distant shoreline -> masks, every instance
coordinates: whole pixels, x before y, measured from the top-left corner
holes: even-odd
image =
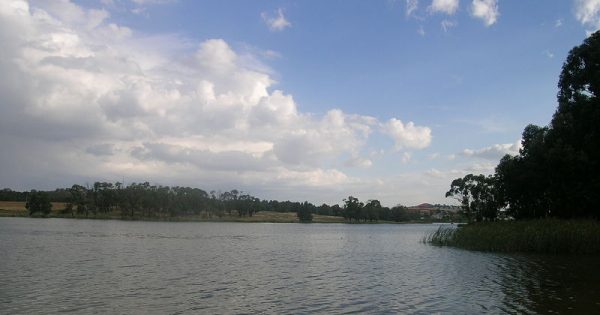
[[[303,223],[298,220],[295,213],[291,212],[280,213],[269,211],[260,212],[252,217],[227,216],[220,218],[204,218],[200,216],[193,215],[187,216],[163,217],[124,217],[117,215],[90,215],[86,217],[85,215],[72,215],[52,214],[46,217],[36,215],[31,217],[26,213],[21,213],[7,212],[3,209],[0,209],[0,218],[21,218],[44,219],[50,219],[54,218],[65,219],[100,220],[132,221],[151,222],[188,222],[211,223]],[[321,224],[350,224],[354,225],[385,224],[434,224],[438,223],[445,224],[451,224],[448,222],[426,221],[405,221],[401,222],[387,221],[357,222],[345,220],[341,217],[335,217],[315,215],[310,223]],[[274,215],[280,215],[280,218],[270,217]]]
[[[64,213],[67,203],[61,202],[52,202],[52,209],[49,215],[45,217],[41,215],[37,214],[30,216],[28,211],[25,207],[25,202],[19,201],[0,201],[0,217],[18,217],[51,218],[81,219],[104,220],[140,221],[159,222],[227,222],[250,223],[302,223],[295,212],[258,211],[251,216],[248,215],[240,216],[233,210],[231,215],[225,212],[221,217],[214,215],[210,216],[205,212],[198,214],[167,216],[142,216],[138,215],[130,216],[123,216],[121,212],[117,210],[107,213],[98,212],[95,214],[91,212],[86,215],[82,213],[78,214],[74,211],[71,213]],[[400,222],[384,220],[355,222],[355,220],[350,221],[340,216],[333,216],[313,214],[313,218],[311,223],[332,223],[355,224],[419,224],[442,223],[452,223],[450,222],[431,219],[400,221]]]
[[[222,217],[207,217],[203,215],[188,215],[184,216],[180,215],[171,217],[163,217],[123,216],[118,213],[103,214],[91,214],[87,216],[83,214],[68,214],[60,213],[60,210],[54,211],[46,218],[84,219],[99,220],[143,221],[156,222],[229,222],[252,223],[299,223],[296,213],[290,212],[282,213],[267,211],[260,212],[255,214],[251,217],[247,216],[240,217],[236,215],[226,215]],[[45,218],[40,215],[30,216],[26,210],[0,209],[0,217],[16,217],[37,218]],[[343,218],[326,216],[315,215],[313,219],[313,223],[347,223]]]
[[[29,216],[27,211],[21,210],[9,210],[0,208],[0,218],[9,217],[34,218],[53,218],[76,219],[101,220],[136,221],[153,222],[192,222],[227,223],[301,223],[298,219],[295,212],[284,212],[262,211],[255,214],[251,217],[246,216],[240,217],[236,215],[228,216],[208,218],[202,215],[177,216],[171,217],[130,217],[126,216],[124,217],[119,214],[105,214],[87,215],[89,216],[64,214],[54,211],[47,217],[37,215]],[[388,221],[358,222],[346,220],[342,217],[317,215],[315,214],[311,223],[322,224],[406,224],[423,224],[448,223],[450,222],[428,221],[430,220],[416,221],[404,221],[400,222]]]
[[[55,209],[46,218],[83,219],[100,220],[142,221],[155,222],[227,222],[250,223],[300,223],[295,212],[284,212],[262,211],[250,216],[227,215],[220,217],[214,216],[210,218],[204,215],[181,215],[170,217],[145,217],[137,216],[131,217],[127,216],[123,216],[116,212],[109,214],[91,214],[87,216],[83,214],[73,214],[75,215],[61,213],[61,209]],[[31,217],[25,209],[8,208],[6,206],[0,209],[0,217],[15,217],[38,218],[45,218],[38,215]],[[358,224],[360,223],[349,222],[342,217],[318,215],[314,214],[312,223],[335,223]],[[359,224],[379,224],[384,223],[391,224],[414,223],[431,223],[429,222],[404,222],[382,221],[375,221],[373,222],[362,222]]]

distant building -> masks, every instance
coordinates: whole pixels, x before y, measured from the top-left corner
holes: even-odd
[[[413,213],[417,213],[422,215],[426,215],[430,216],[436,209],[434,205],[427,203],[423,203],[416,206],[408,207],[408,211]]]
[[[410,212],[414,214],[418,214],[422,216],[429,216],[435,219],[440,219],[457,214],[461,210],[460,206],[447,205],[443,204],[435,204],[435,205],[427,203],[423,203],[418,205],[409,207],[406,209]]]

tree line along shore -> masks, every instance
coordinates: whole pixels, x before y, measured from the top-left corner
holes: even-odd
[[[269,200],[263,200],[237,190],[222,192],[207,192],[199,188],[159,186],[149,184],[148,182],[125,185],[118,183],[97,182],[90,186],[74,185],[70,188],[62,188],[51,191],[29,191],[21,192],[8,189],[0,190],[0,216],[25,216],[82,218],[144,220],[259,222],[371,223],[392,222],[428,222],[432,219],[400,205],[391,208],[382,206],[378,200],[361,201],[357,198],[351,196],[343,200],[343,206],[324,204],[317,206],[309,202],[300,202]],[[460,214],[453,214],[436,220],[461,220]]]

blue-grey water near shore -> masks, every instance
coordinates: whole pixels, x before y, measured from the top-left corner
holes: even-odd
[[[419,242],[426,233],[435,229],[436,225],[382,225],[140,222],[60,219],[0,218],[0,314],[104,313],[119,314],[215,314],[270,313],[274,314],[333,313],[453,313],[468,314],[491,313],[585,313],[600,309],[600,260],[596,257],[561,257],[493,254],[430,246]]]

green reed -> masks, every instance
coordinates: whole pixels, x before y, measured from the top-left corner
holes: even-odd
[[[440,246],[452,246],[472,250],[496,252],[518,252],[556,254],[600,254],[600,222],[593,220],[573,220],[541,219],[539,220],[490,222],[469,224],[457,228],[451,227],[442,227],[426,236],[423,241],[430,244]]]

